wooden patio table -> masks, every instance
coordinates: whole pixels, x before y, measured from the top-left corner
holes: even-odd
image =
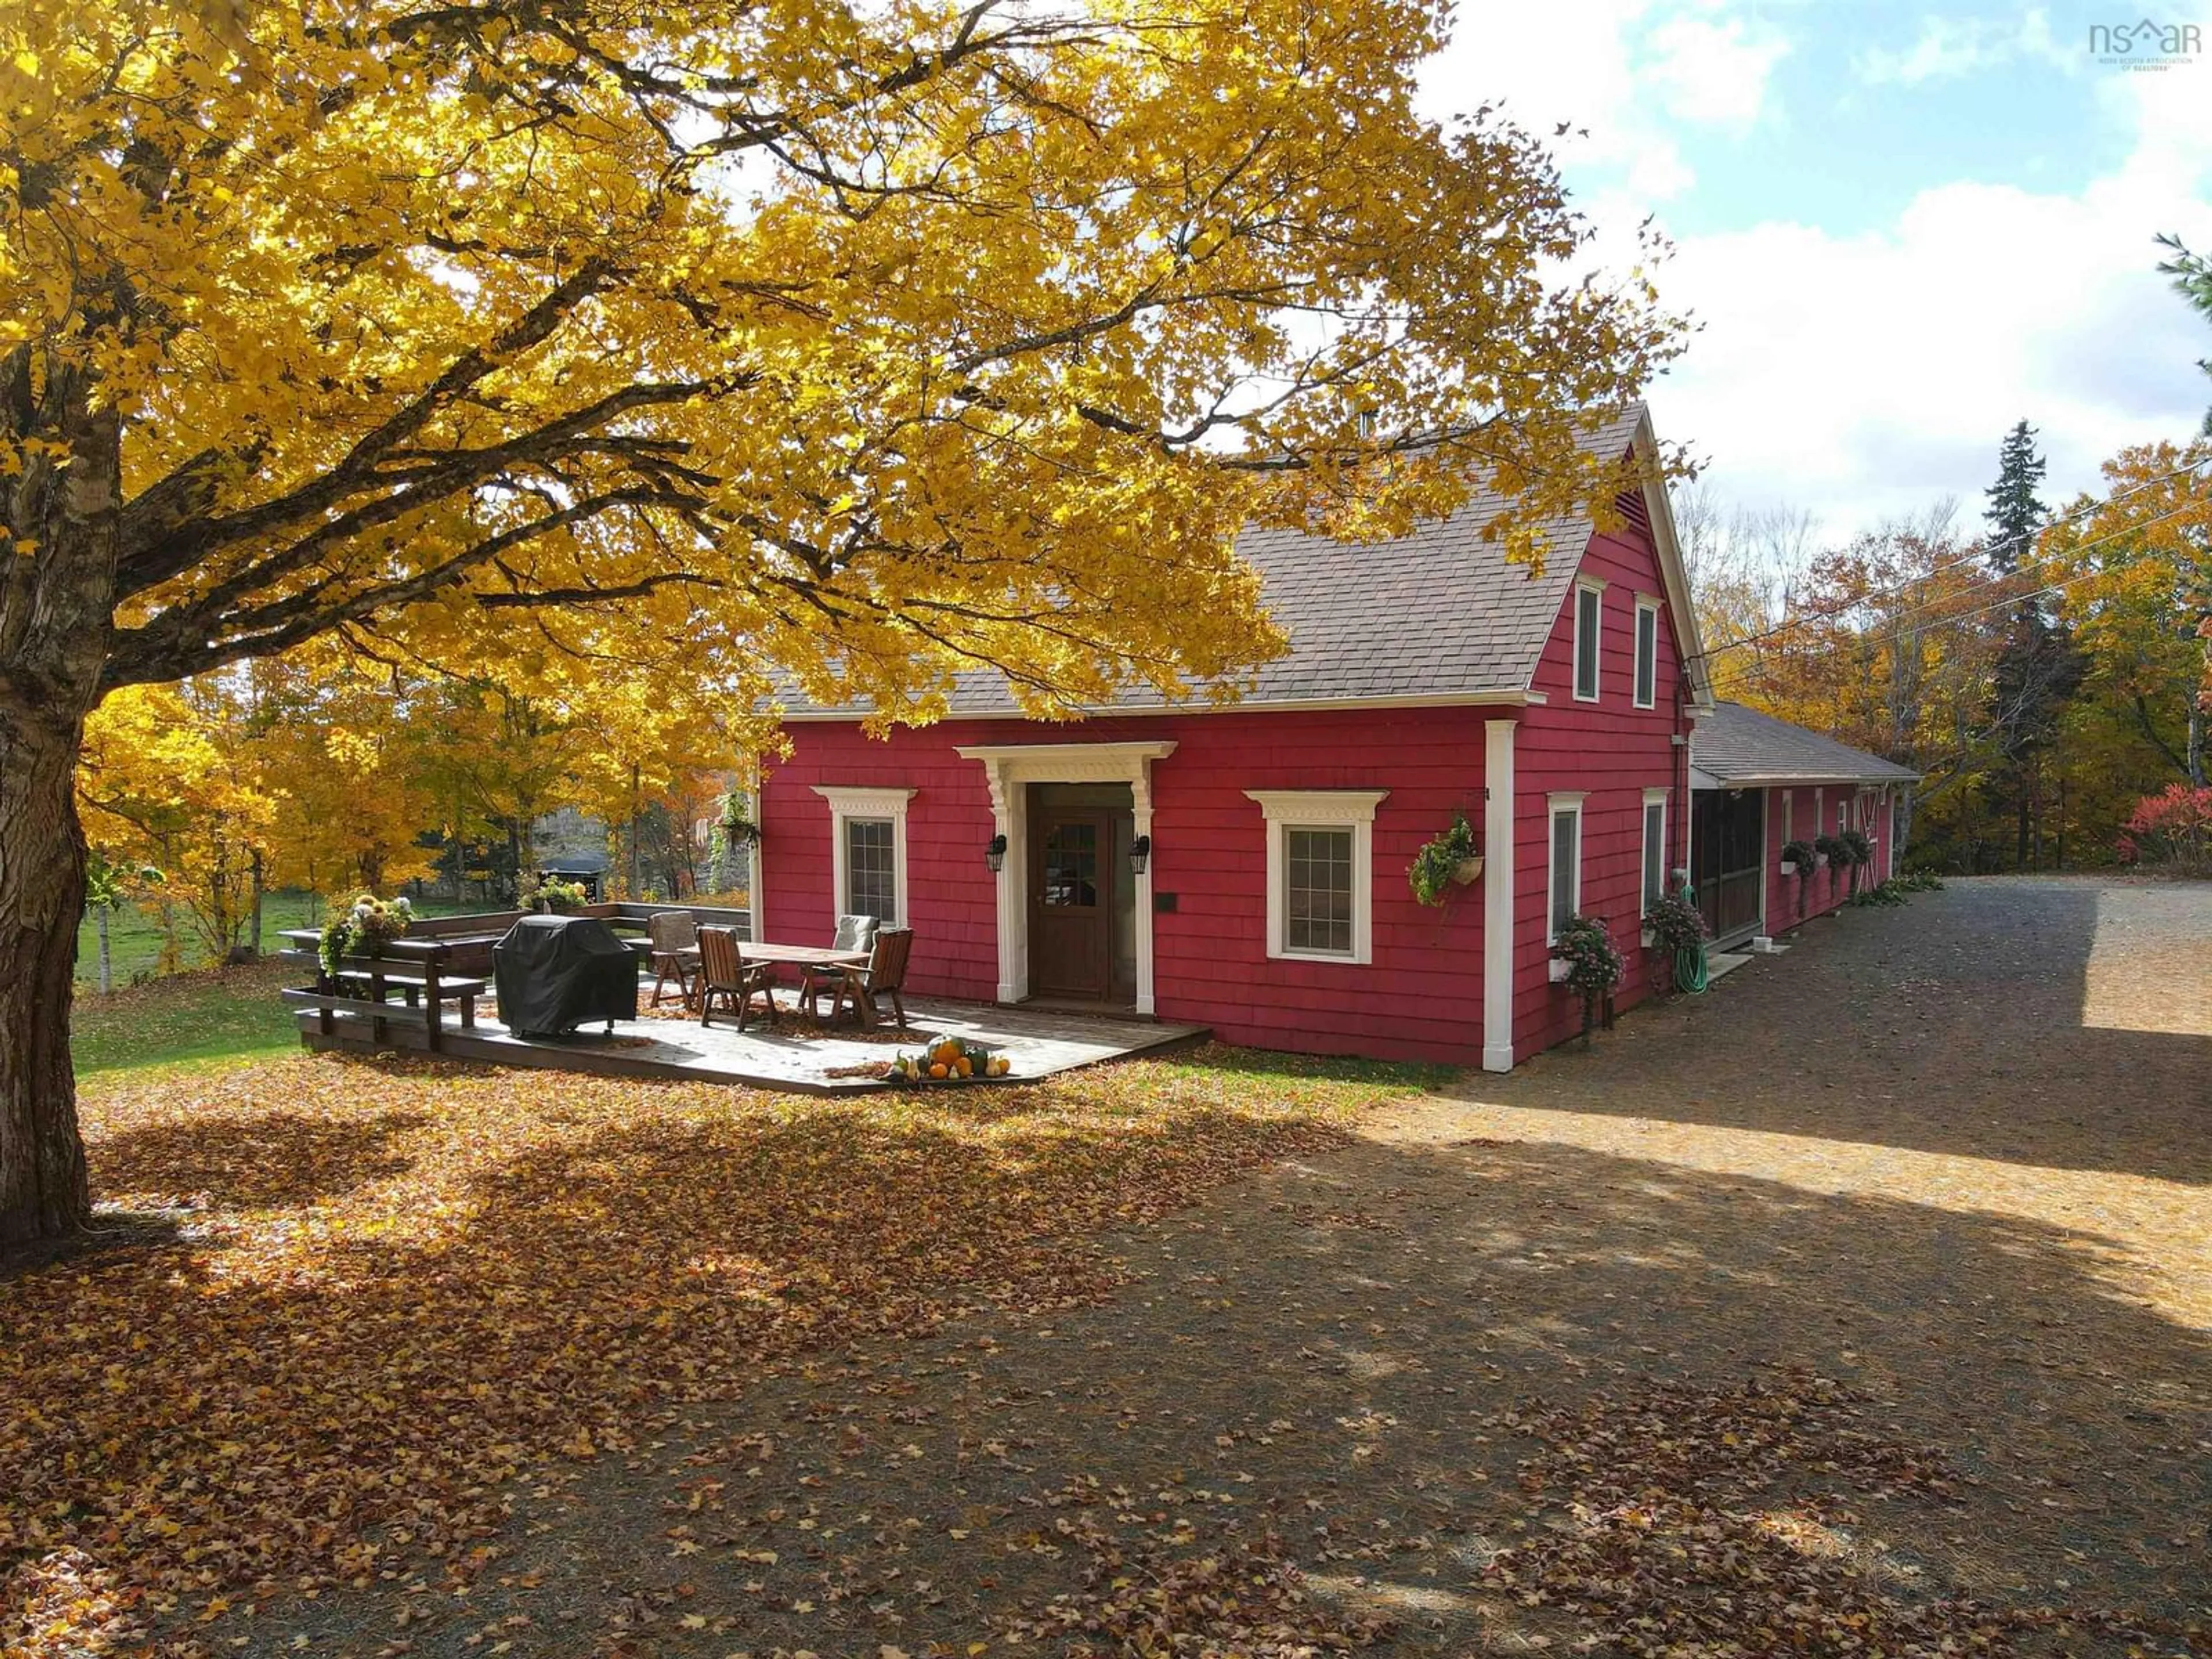
[[[742,960],[802,967],[865,967],[872,957],[868,951],[843,951],[832,947],[740,941],[738,946]],[[858,1016],[864,1026],[872,1023],[864,1008]]]

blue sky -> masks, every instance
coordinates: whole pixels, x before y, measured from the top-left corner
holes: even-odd
[[[1727,501],[1807,507],[1836,534],[1912,514],[1949,495],[1975,516],[2003,429],[2024,416],[2044,430],[2055,498],[2094,484],[2098,461],[2124,445],[2190,434],[2212,394],[2194,359],[2212,354],[2212,337],[2154,271],[2160,229],[2212,249],[2212,0],[2153,9],[2154,21],[2198,24],[2203,47],[2153,72],[2099,60],[2091,28],[2145,16],[2103,5],[1966,6],[1825,0],[1747,4],[1697,0],[1467,0],[1452,46],[1424,76],[1428,103],[1439,114],[1498,97],[1538,131],[1565,119],[1585,130],[1560,148],[1570,185],[1601,232],[1595,261],[1624,260],[1635,223],[1653,213],[1678,246],[1659,277],[1662,296],[1703,325],[1688,356],[1650,393],[1662,434],[1690,442],[1710,464],[1710,487]]]

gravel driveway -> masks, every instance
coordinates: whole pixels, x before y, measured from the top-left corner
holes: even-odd
[[[1343,1149],[1218,1192],[1203,1206],[1117,1242],[1131,1278],[1114,1300],[1044,1316],[978,1316],[925,1340],[858,1348],[676,1422],[626,1463],[605,1458],[526,1501],[513,1554],[465,1601],[400,1584],[264,1621],[256,1649],[690,1654],[1293,1653],[1371,1641],[1378,1652],[1985,1653],[2202,1653],[2212,1559],[2212,886],[1993,878],[1810,924],[1787,956],[1753,963],[1702,998],[1637,1012],[1595,1044],[1383,1111]]]

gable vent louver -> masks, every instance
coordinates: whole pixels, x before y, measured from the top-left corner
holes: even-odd
[[[1648,535],[1650,530],[1650,520],[1642,490],[1634,488],[1620,491],[1615,499],[1616,507],[1628,525],[1638,532]]]

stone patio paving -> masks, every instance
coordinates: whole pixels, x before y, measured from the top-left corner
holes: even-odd
[[[683,1080],[713,1080],[800,1093],[837,1093],[888,1087],[875,1075],[839,1075],[862,1066],[878,1068],[901,1050],[913,1051],[926,1036],[952,1036],[1006,1054],[1013,1066],[1005,1082],[1018,1083],[1103,1061],[1194,1042],[1207,1034],[1204,1027],[1109,1016],[1006,1007],[919,997],[907,999],[908,1041],[901,1042],[887,1030],[862,1032],[849,1027],[823,1031],[786,1009],[772,1027],[756,1021],[741,1032],[728,1014],[703,1028],[696,1018],[653,1018],[614,1022],[611,1034],[599,1022],[565,1039],[522,1038],[502,1026],[487,1007],[480,1009],[475,1029],[464,1030],[453,1017],[442,1027],[442,1053],[447,1058],[608,1075]],[[372,1042],[366,1019],[340,1016],[328,1037],[318,1030],[313,1011],[301,1012],[301,1037],[310,1048],[421,1049],[425,1033],[394,1018],[382,1042]]]

